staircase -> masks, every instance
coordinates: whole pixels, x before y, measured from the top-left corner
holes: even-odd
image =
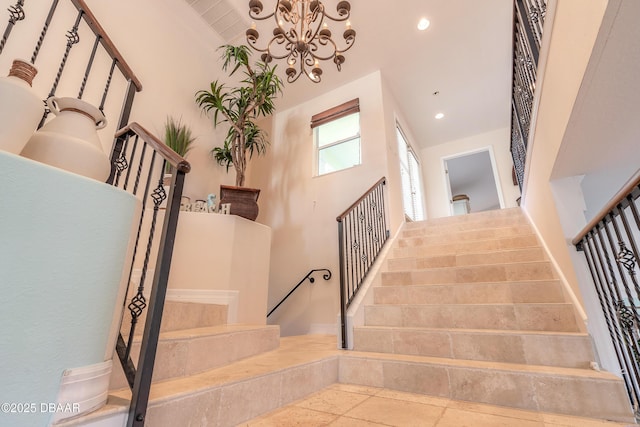
[[[365,308],[365,325],[354,329],[354,351],[337,350],[336,336],[279,337],[278,326],[226,325],[226,306],[167,302],[146,421],[147,426],[235,426],[306,397],[336,383],[366,386],[529,410],[634,423],[622,380],[611,374],[589,368],[595,358],[588,335],[582,331],[571,304],[566,303],[560,283],[533,231],[519,209],[511,209],[407,224],[389,252],[379,288],[374,288],[373,304]],[[123,427],[131,395],[119,367],[115,365],[108,405],[87,416],[62,422],[56,426]],[[134,361],[139,347],[134,346]]]
[[[381,286],[374,289],[374,304],[365,307],[365,325],[354,329],[354,351],[341,360],[341,382],[382,387],[411,392],[538,411],[559,413],[620,421],[633,421],[623,382],[613,374],[591,370],[590,365],[595,359],[590,338],[582,329],[571,304],[566,302],[560,281],[520,208],[515,208],[407,224],[395,243],[387,260],[387,270],[381,274]]]

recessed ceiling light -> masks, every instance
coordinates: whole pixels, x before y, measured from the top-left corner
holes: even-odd
[[[417,26],[418,29],[422,31],[426,30],[429,26],[430,25],[430,21],[428,19],[424,18],[421,18]]]
[[[439,119],[437,120],[444,118],[444,114],[442,113],[438,113],[435,115],[435,119]]]

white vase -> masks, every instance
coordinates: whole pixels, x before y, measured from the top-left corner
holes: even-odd
[[[31,87],[32,81],[37,73],[37,69],[27,62],[20,60],[14,60],[8,76],[0,79],[0,149],[15,154],[19,154],[37,127],[44,113],[44,106],[42,101]]]
[[[21,155],[28,158],[75,173],[104,182],[109,176],[111,168],[110,162],[103,150],[97,131],[105,127],[107,122],[105,116],[99,109],[84,101],[74,98],[65,97],[61,98],[52,97],[47,100],[47,104],[52,113],[57,115],[33,135],[24,148]]]

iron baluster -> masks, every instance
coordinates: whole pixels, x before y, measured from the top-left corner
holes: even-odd
[[[132,194],[137,195],[137,192],[142,172],[142,168],[144,163],[147,146],[147,144],[143,144],[141,153],[140,158],[139,165],[137,170],[136,177]]]
[[[129,169],[129,163],[127,159],[127,150],[129,143],[130,137],[131,136],[127,134],[124,140],[120,154],[120,156],[115,160],[113,164],[117,172],[115,180],[113,184],[116,187],[118,187],[120,182],[121,173]]]
[[[113,58],[112,62],[108,76],[106,81],[105,86],[99,107],[98,106],[99,110],[103,112],[106,101],[109,91],[113,76],[117,62],[117,60]]]
[[[54,96],[63,73],[72,48],[79,43],[80,39],[78,32],[79,25],[85,12],[81,10],[77,15],[75,23],[71,30],[66,33],[67,43],[66,48],[52,87],[47,97],[48,98]],[[50,112],[48,108],[46,108],[42,119],[38,127],[39,129],[43,125]]]
[[[81,99],[85,90],[89,75],[91,71],[97,50],[100,43],[101,37],[100,35],[96,35],[94,43],[86,69],[83,78],[78,95],[78,99]]]
[[[46,19],[33,52],[30,63],[34,64],[39,54],[40,50],[49,28],[51,22],[55,13],[59,0],[53,0],[52,5],[51,5]]]
[[[634,304],[634,297],[628,282],[624,274],[623,266],[618,262],[616,252],[616,245],[606,221],[603,225],[609,246],[610,251],[616,263],[617,270],[630,306],[631,306],[633,315],[636,321],[639,319],[637,310]],[[618,242],[621,238],[617,224],[613,215],[610,215],[611,225],[612,223]],[[607,254],[607,260],[608,258],[608,252]]]
[[[127,422],[127,427],[144,427],[159,337],[170,269],[180,207],[180,197],[183,191],[185,176],[185,168],[189,172],[189,165],[185,163],[176,168],[172,176],[170,198],[167,206],[160,240],[156,265],[157,270],[154,276],[149,304],[149,308],[138,361],[138,370],[132,390],[132,395]],[[154,198],[154,220],[161,202]],[[159,188],[164,192],[162,188],[162,172],[160,172]],[[161,171],[165,169],[166,158],[163,162]]]
[[[616,358],[621,369],[621,374],[625,384],[630,401],[635,402],[640,401],[636,387],[632,387],[632,381],[629,376],[630,369],[628,361],[624,354],[624,348],[622,345],[622,338],[619,330],[616,325],[616,317],[606,296],[600,275],[595,266],[595,261],[589,245],[589,238],[585,235],[582,245],[589,270],[594,280],[594,287],[604,315],[609,334],[613,344],[616,355]]]
[[[614,307],[618,313],[618,322],[622,327],[619,308],[625,303],[619,291],[619,286],[615,277],[615,273],[609,256],[609,253],[605,247],[602,236],[598,228],[596,231],[599,237],[601,246],[605,257],[611,280],[610,284],[615,291],[617,298]],[[636,358],[635,360],[634,354],[639,354],[638,347],[638,343],[633,341],[629,342],[627,338],[627,334],[625,330],[623,330],[623,338],[625,338],[626,348],[629,353],[628,357],[632,359],[632,366],[634,370],[635,380],[640,385],[640,376],[638,362]],[[615,252],[615,247],[608,228],[605,221],[603,223],[603,227],[605,231],[611,252],[613,255]],[[616,263],[624,287],[628,298],[632,301],[630,297],[630,290],[619,265]],[[631,311],[634,318],[637,319],[637,311],[633,305]]]
[[[338,224],[339,260],[339,271],[341,280],[340,287],[340,297],[341,341],[341,348],[347,348],[346,325],[346,310],[347,292],[345,288],[346,283],[344,282],[348,281],[348,271],[345,264],[346,263],[345,250],[344,221],[339,219]]]
[[[620,251],[615,260],[626,269],[632,281],[636,293],[636,297],[640,296],[640,286],[639,286],[635,270],[635,266],[637,265],[638,255],[638,249],[623,208],[619,208],[619,216],[621,220],[632,250],[628,249],[625,244],[619,233],[618,227],[614,225],[619,241],[619,245]]]
[[[133,146],[131,150],[130,159],[129,163],[134,164],[135,159],[137,151],[139,137],[136,134],[136,138],[134,140]],[[127,190],[130,178],[132,168],[127,168],[127,171],[124,184],[123,187],[124,190]],[[142,164],[142,162],[139,163]]]
[[[118,124],[117,129],[121,129],[125,127],[128,122],[135,94],[136,88],[131,78],[128,82],[126,93],[121,112]],[[120,157],[123,151],[124,138],[116,137],[114,143],[111,153],[110,161],[112,166],[110,175],[106,182],[113,185],[117,173],[116,162]]]
[[[25,19],[24,4],[24,0],[18,0],[15,5],[11,6],[7,9],[9,13],[9,17],[7,25],[3,35],[0,41],[0,55],[4,48],[12,30],[16,23]]]

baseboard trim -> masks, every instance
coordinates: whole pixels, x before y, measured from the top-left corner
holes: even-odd
[[[239,290],[210,290],[188,289],[167,289],[166,301],[187,302],[207,304],[219,304],[228,306],[227,317],[227,324],[237,323],[238,314]]]
[[[93,411],[103,406],[107,401],[110,379],[112,368],[112,361],[110,360],[104,362],[87,366],[65,370],[62,377],[57,401],[58,407],[66,408],[64,410],[56,411],[52,418],[52,422],[54,423],[67,418],[76,417]]]

